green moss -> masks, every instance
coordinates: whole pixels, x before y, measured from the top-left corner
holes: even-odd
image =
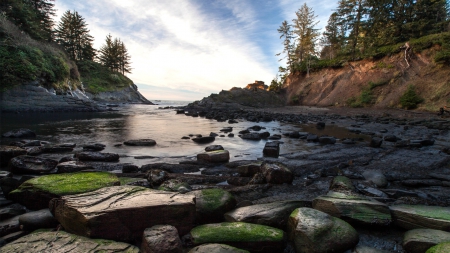
[[[76,194],[93,191],[105,187],[119,185],[119,180],[115,175],[107,172],[82,172],[78,173],[56,174],[43,176],[31,179],[25,182],[16,190],[9,194],[13,194],[16,192],[27,191],[38,191],[47,192],[61,196]]]
[[[430,248],[425,252],[427,253],[446,253],[450,252],[450,242],[444,242]]]
[[[298,214],[299,212],[299,208],[295,209],[290,215],[290,217],[295,218]]]
[[[406,206],[401,206],[417,214],[422,216],[431,218],[436,219],[446,220],[450,221],[450,208],[446,207],[432,206],[420,206],[422,205]]]
[[[216,243],[227,242],[258,242],[271,241],[275,242],[284,240],[284,233],[282,230],[262,225],[239,222],[223,222],[225,223],[214,224],[210,224],[199,226],[191,230],[191,234],[195,244],[199,244],[212,242]]]
[[[230,193],[222,189],[207,189],[200,191],[202,192],[202,196],[203,204],[202,208],[206,210],[207,211],[212,211],[217,209],[221,207],[222,205],[222,199],[227,198],[233,198]]]

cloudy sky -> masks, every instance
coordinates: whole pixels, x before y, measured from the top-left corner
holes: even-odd
[[[95,40],[94,47],[98,49],[102,46],[108,33],[121,39],[127,47],[131,56],[133,71],[128,76],[138,85],[140,92],[150,100],[183,100],[187,101],[198,100],[210,94],[236,87],[241,87],[260,79],[268,84],[276,75],[280,63],[275,55],[283,50],[277,29],[283,20],[291,21],[295,16],[295,12],[305,2],[313,8],[320,21],[318,28],[324,27],[332,11],[336,6],[337,1],[315,0],[300,1],[290,0],[97,0],[93,1],[83,0],[58,0],[54,2],[57,10],[57,22],[65,10],[74,10],[84,17]]]

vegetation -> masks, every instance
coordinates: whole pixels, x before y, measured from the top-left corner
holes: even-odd
[[[415,91],[415,90],[414,86],[410,85],[409,85],[406,91],[400,98],[400,105],[404,108],[409,109],[413,109],[417,108],[417,105],[424,101],[423,100]]]
[[[96,62],[87,60],[78,62],[79,69],[82,81],[86,90],[91,93],[96,94],[100,92],[114,91],[120,89],[126,88],[133,84],[132,80],[121,74],[117,72],[112,72],[106,67]]]
[[[99,52],[100,54],[98,58],[101,64],[105,66],[112,71],[119,72],[123,74],[127,73],[131,73],[130,61],[130,57],[126,48],[124,44],[120,39],[116,38],[113,40],[111,35],[109,33],[106,38],[106,45],[102,46]]]

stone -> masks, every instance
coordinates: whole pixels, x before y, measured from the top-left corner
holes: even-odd
[[[25,155],[27,154],[27,150],[24,149],[19,147],[14,146],[10,146],[0,145],[0,167],[6,167],[11,159],[18,156]]]
[[[357,245],[352,252],[353,253],[392,253],[391,251],[387,251],[374,248],[369,247],[367,246],[361,245]]]
[[[189,253],[251,253],[248,251],[240,249],[224,244],[217,244],[213,243],[211,244],[205,244],[195,247],[188,252]]]
[[[289,238],[294,244],[297,253],[316,253],[339,252],[343,252],[351,249],[357,245],[359,240],[359,236],[356,230],[346,222],[338,218],[329,215],[323,212],[309,208],[298,208],[289,216],[288,227],[288,232]]]
[[[179,237],[177,229],[173,226],[169,225],[157,225],[150,228],[145,229],[143,234],[141,248],[141,253],[183,253],[182,243]]]
[[[346,192],[347,191],[355,191],[355,187],[354,187],[352,182],[349,178],[342,176],[338,176],[334,177],[330,184],[329,190],[332,191],[338,191],[336,192],[342,191]]]
[[[251,163],[253,164],[248,164],[240,166],[237,167],[238,173],[239,173],[241,177],[251,177],[253,176],[260,171],[260,168],[262,163]]]
[[[78,161],[70,161],[66,162],[60,163],[56,166],[57,168],[57,173],[69,173],[78,172],[84,170],[91,170],[95,169],[91,166]]]
[[[224,150],[224,148],[220,145],[209,145],[211,146],[207,146],[205,149],[206,152],[208,152],[220,150]]]
[[[430,229],[414,229],[406,232],[404,236],[403,243],[403,247],[407,252],[412,253],[424,253],[430,248],[438,244],[445,242],[450,242],[450,233],[445,231]]]
[[[79,159],[81,161],[94,161],[111,162],[115,162],[119,160],[119,156],[118,154],[110,153],[90,152],[82,152],[75,154],[75,156],[74,157]]]
[[[168,179],[168,174],[166,171],[157,169],[153,169],[147,172],[147,180],[153,188],[154,187],[159,186]]]
[[[93,144],[88,144],[83,146],[83,150],[86,151],[101,151],[105,149],[106,145],[97,143]]]
[[[11,146],[15,146],[23,148],[24,147],[30,147],[37,146],[41,146],[41,141],[39,140],[21,140],[16,142],[10,143]]]
[[[135,165],[131,164],[124,164],[122,168],[122,173],[137,173],[139,171],[139,167]]]
[[[419,187],[436,186],[441,186],[443,185],[442,181],[433,179],[411,179],[409,180],[402,180],[401,183],[402,185],[410,187]]]
[[[335,144],[336,142],[336,138],[327,136],[324,136],[319,138],[319,143],[324,145],[331,144]]]
[[[36,135],[33,131],[29,129],[22,128],[20,129],[15,129],[7,132],[3,134],[2,135],[3,138],[32,138],[36,137]]]
[[[426,228],[446,231],[450,231],[450,208],[448,207],[431,206],[417,205],[395,205],[390,207],[394,223],[395,224],[403,228],[407,229]]]
[[[384,138],[385,141],[390,142],[395,142],[399,139],[394,135],[385,135]]]
[[[24,156],[18,156],[13,158],[10,162],[10,166],[11,172],[21,174],[27,174],[25,173],[34,174],[45,174],[52,173],[56,172],[56,167],[59,162],[51,159],[22,155]]]
[[[261,133],[245,133],[247,134],[243,134],[241,137],[242,139],[253,140],[261,140],[262,138],[260,134]]]
[[[384,188],[388,185],[388,181],[384,174],[383,173],[379,171],[372,170],[370,171],[364,171],[362,174],[366,180],[371,182],[375,184],[377,187]]]
[[[1,179],[0,180],[0,186],[2,191],[5,196],[6,197],[8,198],[9,193],[13,191],[19,187],[20,185],[20,184],[19,180],[11,177],[5,177]]]
[[[294,178],[293,174],[288,168],[281,164],[275,164],[263,163],[261,166],[260,170],[261,172],[264,176],[267,183],[276,184],[282,184],[284,183],[291,184]]]
[[[20,231],[10,234],[7,235],[0,238],[0,241],[5,242],[5,244],[16,240],[28,234],[28,232],[26,231]],[[0,242],[0,246],[1,244],[1,242]]]
[[[1,251],[5,253],[30,252],[31,248],[34,252],[109,252],[138,253],[140,249],[135,246],[126,243],[107,240],[96,240],[71,234],[64,231],[38,231],[22,237],[2,247]]]
[[[270,133],[268,132],[264,132],[259,134],[261,138],[262,139],[266,139],[270,137]]]
[[[224,214],[224,216],[226,221],[231,222],[244,222],[256,224],[264,225],[277,228],[284,230],[287,228],[287,224],[289,216],[295,209],[302,207],[311,207],[311,201],[299,201],[293,200],[291,201],[284,201],[261,204],[251,205],[243,207],[238,208]]]
[[[381,138],[377,137],[372,137],[369,145],[370,147],[377,148],[381,147],[383,140]]]
[[[219,188],[214,189],[206,189],[193,191],[187,194],[193,194],[196,198],[196,222],[200,224],[212,223],[221,222],[224,220],[224,214],[230,210],[234,209],[237,203],[233,195],[229,193],[229,192]]]
[[[293,131],[289,133],[288,132],[288,136],[291,138],[300,138],[300,133],[297,131]]]
[[[38,210],[48,208],[49,202],[52,198],[57,198],[61,196],[70,195],[93,191],[107,186],[120,185],[120,182],[116,175],[106,172],[78,172],[80,173],[56,174],[38,177],[28,180],[19,186],[19,188],[11,192],[9,196],[11,199],[23,205],[32,210]]]
[[[4,220],[9,219],[14,217],[25,213],[26,211],[25,207],[19,204],[11,204],[11,205],[1,208],[0,209],[0,220]]]
[[[191,195],[177,194],[169,192],[151,190],[146,188],[135,186],[114,186],[112,187],[107,187],[88,193],[66,196],[57,199],[53,199],[50,203],[50,209],[54,216],[68,232],[90,237],[124,241],[134,241],[141,238],[144,230],[155,225],[164,224],[175,226],[180,234],[187,234],[192,228],[195,221],[195,197]]]
[[[202,153],[197,155],[197,160],[200,161],[212,163],[225,163],[229,161],[230,157],[229,151],[225,150],[218,150],[209,152]]]
[[[211,243],[216,243],[225,244],[252,252],[283,252],[285,244],[285,236],[282,230],[262,225],[240,222],[225,222],[221,223],[209,224],[198,226],[191,230],[190,234],[192,239],[192,244],[197,245]]]
[[[361,196],[356,196],[335,192],[330,192],[326,195],[317,197],[313,200],[312,204],[313,208],[321,211],[333,216],[344,220],[352,224],[375,225],[383,226],[391,224],[392,218],[389,208],[386,204]]]
[[[9,171],[1,171],[0,169],[0,179],[7,177],[11,177],[14,175]]]
[[[435,246],[434,246],[428,250],[427,249],[426,253],[446,253],[450,252],[450,242],[444,242],[439,244]]]
[[[41,147],[40,146],[42,153],[62,153],[69,152],[73,151],[73,148],[69,147],[66,147],[57,145],[53,146],[48,145]]]
[[[278,142],[267,142],[263,150],[263,155],[266,157],[270,157],[277,158],[279,157],[280,147],[280,143]]]
[[[317,135],[313,134],[308,134],[306,138],[307,141],[310,142],[317,142],[319,141],[319,137]]]
[[[317,122],[316,127],[317,129],[321,129],[325,128],[325,122]]]
[[[20,231],[19,216],[15,216],[15,217],[2,221],[0,221],[0,236],[4,236],[12,233]]]
[[[233,127],[226,127],[222,129],[219,131],[222,132],[228,133],[233,131]]]
[[[131,146],[154,146],[156,145],[156,141],[152,139],[140,139],[138,140],[129,140],[124,142],[124,145]]]
[[[192,139],[193,141],[197,143],[202,144],[213,142],[215,141],[215,137],[213,136],[207,136],[203,137],[197,137]]]
[[[187,183],[177,179],[172,179],[165,181],[158,189],[158,190],[174,192],[185,193],[192,191],[192,187]]]
[[[56,228],[59,223],[53,216],[48,208],[44,209],[43,209],[36,211],[26,213],[19,216],[19,223],[22,227],[23,230],[28,231],[33,231],[38,229],[51,228]]]
[[[266,182],[266,178],[264,174],[259,172],[255,174],[254,175],[248,184],[250,185],[259,184],[265,184]]]

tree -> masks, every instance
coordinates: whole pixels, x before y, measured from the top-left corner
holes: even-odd
[[[344,38],[343,30],[339,23],[338,14],[335,12],[331,14],[320,41],[321,45],[322,45],[321,58],[333,59],[337,54],[341,48],[341,44]]]
[[[105,41],[105,45],[100,48],[99,53],[98,59],[100,63],[108,68],[112,71],[119,72],[123,74],[127,73],[131,73],[131,64],[130,60],[131,58],[125,45],[121,40],[117,38],[113,39],[111,35],[112,34],[108,34]]]
[[[284,38],[283,42],[284,48],[282,53],[277,54],[277,56],[281,55],[283,53],[287,55],[279,61],[286,58],[287,58],[287,63],[289,67],[289,70],[292,71],[293,57],[293,52],[294,46],[292,43],[293,36],[291,28],[291,26],[286,20],[284,21],[283,21],[281,26],[277,30],[280,34],[280,39]]]

